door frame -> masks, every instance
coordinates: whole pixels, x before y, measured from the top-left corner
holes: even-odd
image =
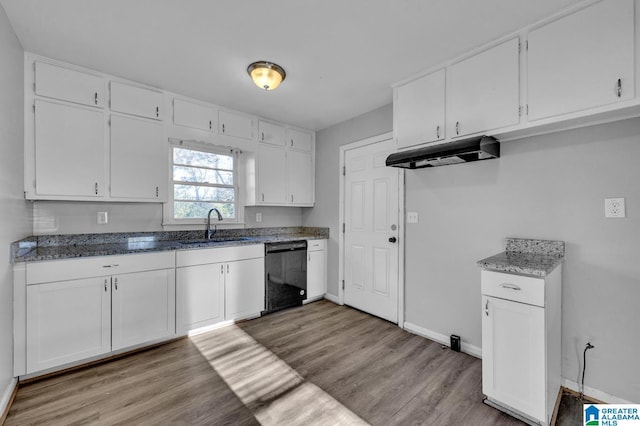
[[[345,280],[344,269],[345,271],[345,262],[344,258],[345,254],[345,234],[343,226],[345,222],[345,160],[346,152],[350,150],[366,146],[393,139],[393,132],[385,133],[340,146],[339,190],[339,224],[338,229],[339,235],[339,271],[338,294],[339,304],[344,306],[344,293],[343,284]],[[398,250],[398,275],[397,279],[398,291],[398,326],[404,329],[404,252],[405,246],[404,242],[405,234],[405,205],[404,181],[405,175],[403,169],[398,169],[398,235],[399,239]]]

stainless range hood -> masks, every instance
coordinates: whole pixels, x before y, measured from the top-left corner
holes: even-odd
[[[462,163],[494,158],[499,158],[500,144],[495,138],[488,136],[479,136],[466,139],[405,151],[395,153],[388,156],[386,160],[386,166],[413,169]]]

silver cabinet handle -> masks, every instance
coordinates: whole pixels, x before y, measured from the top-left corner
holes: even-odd
[[[106,264],[108,265],[103,265],[103,268],[108,268],[117,267],[120,265],[118,264]]]
[[[621,80],[620,77],[617,81],[617,97],[620,98],[622,94],[622,89]]]
[[[485,315],[488,316],[489,314],[489,309],[488,304],[489,306],[489,301],[487,298],[485,305]]]
[[[94,185],[95,189],[95,194],[98,195],[98,184],[96,181]]]
[[[98,94],[99,93],[95,92],[94,97],[94,101],[95,105],[98,105]]]
[[[223,122],[222,127],[222,132],[225,133],[225,125]]]
[[[156,110],[156,117],[159,118],[159,108],[157,105]]]
[[[440,126],[438,125],[436,129],[437,140],[438,139],[440,139]]]
[[[264,141],[264,132],[262,132],[261,135],[261,140]]]
[[[118,288],[118,279],[116,278],[115,277],[114,282],[115,289],[117,292]]]
[[[459,121],[457,121],[455,127],[456,131],[456,135],[459,135],[459,131],[460,127],[459,125]]]
[[[231,273],[230,272],[230,268],[229,264],[226,265],[227,269],[227,274]]]
[[[224,274],[224,265],[221,264],[221,274]]]
[[[209,129],[212,130],[212,120],[209,120]]]
[[[105,279],[104,282],[104,289],[106,293],[108,291],[107,286],[107,279]]]
[[[514,284],[506,283],[504,283],[499,286],[506,289],[516,290],[514,291],[520,291],[521,289],[522,288]]]

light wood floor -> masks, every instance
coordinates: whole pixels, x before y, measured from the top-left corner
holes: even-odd
[[[369,423],[375,425],[409,424],[444,425],[514,425],[522,423],[481,403],[481,360],[442,348],[439,344],[403,331],[395,325],[352,309],[322,301],[174,342],[117,360],[21,386],[7,419],[6,425],[47,424],[200,424],[204,425],[299,424],[340,424]]]

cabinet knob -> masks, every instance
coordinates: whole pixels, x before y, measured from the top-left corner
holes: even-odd
[[[460,130],[459,120],[458,122],[457,120],[455,127],[456,131],[456,135],[459,135],[460,133],[459,129]]]
[[[487,298],[485,305],[485,315],[488,316],[489,314],[489,309],[488,304],[489,306],[489,301]]]
[[[436,133],[437,139],[440,139],[440,126],[438,125],[436,129]]]
[[[115,290],[117,291],[118,289],[118,280],[116,277],[114,281]]]
[[[223,122],[222,127],[222,132],[225,133],[225,125]]]
[[[619,99],[622,95],[622,89],[621,80],[620,77],[617,81],[617,96]]]
[[[209,129],[212,130],[212,120],[209,120]]]
[[[156,110],[156,117],[159,118],[159,108],[157,105]]]
[[[104,289],[106,293],[108,291],[107,284],[107,279],[105,279],[104,282]]]
[[[94,101],[95,105],[98,105],[98,94],[99,93],[95,92],[94,97]]]

